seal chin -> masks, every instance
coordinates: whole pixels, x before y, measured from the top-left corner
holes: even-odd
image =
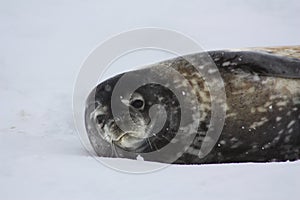
[[[140,148],[143,144],[145,140],[145,138],[135,137],[136,133],[132,132],[124,132],[115,142],[114,140],[114,144],[123,149],[128,151],[132,151],[137,149]]]
[[[105,140],[109,143],[113,144],[124,150],[129,151],[133,151],[139,149],[144,143],[144,142],[147,138],[147,134],[149,133],[145,131],[145,126],[140,125],[136,126],[137,130],[129,131],[122,131],[114,120],[111,120],[103,126],[99,125],[97,130],[104,140]]]

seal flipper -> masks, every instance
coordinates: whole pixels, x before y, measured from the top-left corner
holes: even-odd
[[[208,52],[218,67],[228,70],[232,70],[239,69],[249,73],[261,75],[272,76],[286,78],[300,78],[300,59],[280,56],[267,53],[263,52],[251,51],[211,51]]]

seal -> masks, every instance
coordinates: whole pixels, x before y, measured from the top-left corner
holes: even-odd
[[[204,157],[200,156],[201,148],[204,144],[207,131],[209,129],[212,112],[211,104],[218,99],[211,99],[210,92],[205,82],[205,77],[201,76],[189,62],[183,57],[179,57],[152,65],[136,71],[131,76],[128,72],[120,74],[101,83],[92,90],[86,101],[85,120],[86,128],[91,144],[98,156],[107,157],[118,157],[135,159],[139,153],[158,151],[165,146],[172,143],[178,131],[182,113],[188,111],[181,110],[178,98],[166,85],[151,83],[143,85],[131,93],[124,90],[125,95],[117,99],[112,98],[114,89],[120,78],[126,74],[132,79],[141,79],[152,73],[152,69],[162,69],[168,67],[177,70],[187,81],[178,81],[175,76],[171,82],[182,91],[188,91],[187,83],[192,88],[192,92],[197,96],[198,103],[192,102],[191,112],[196,105],[200,113],[198,119],[199,125],[192,141],[182,152],[173,163],[178,164],[199,164],[249,162],[266,162],[293,161],[300,158],[300,46],[289,47],[259,48],[212,51],[207,52],[216,66],[224,82],[226,97],[225,107],[226,113],[224,127],[212,150]],[[121,115],[117,117],[113,116],[112,104],[126,108],[130,114],[130,118],[134,123],[130,131],[125,131],[118,126],[118,122],[127,123],[126,118]],[[167,118],[162,125],[159,117],[163,114],[157,109],[154,113],[151,109],[155,105],[162,106]],[[168,156],[173,156],[172,152],[159,158],[143,159],[160,162],[168,162]],[[203,53],[188,55],[192,59],[203,59]],[[159,124],[161,128],[157,133],[153,133],[153,126]],[[215,73],[212,69],[207,69],[209,73]]]

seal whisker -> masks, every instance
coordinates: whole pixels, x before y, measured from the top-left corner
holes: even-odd
[[[150,138],[146,138],[146,141],[149,145],[152,150],[153,148],[149,139]]]
[[[111,144],[112,156],[120,157],[119,156],[117,152],[116,147],[113,141],[111,141],[110,146]]]
[[[170,139],[163,135],[160,135],[161,137],[165,139],[169,142],[171,142],[171,139]]]

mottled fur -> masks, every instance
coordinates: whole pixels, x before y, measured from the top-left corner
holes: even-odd
[[[187,164],[221,163],[238,162],[262,162],[296,160],[300,158],[300,59],[300,47],[282,47],[278,48],[255,48],[243,50],[217,51],[208,52],[217,66],[225,85],[226,99],[226,115],[224,128],[218,141],[211,152],[203,158],[199,157],[201,146],[208,130],[211,113],[211,96],[205,80],[189,62],[181,57],[153,65],[152,67],[164,67],[169,66],[177,70],[185,77],[186,81],[181,82],[173,80],[175,86],[184,90],[187,84],[193,87],[192,91],[197,97],[199,102],[198,107],[200,113],[198,133],[192,143],[174,163]],[[152,137],[144,143],[133,143],[131,152],[123,151],[116,153],[116,149],[122,149],[122,143],[116,139],[115,146],[110,144],[110,140],[105,140],[102,134],[116,134],[115,138],[122,138],[121,131],[115,128],[104,131],[96,125],[97,112],[103,112],[103,107],[106,107],[104,114],[106,118],[103,123],[113,120],[110,108],[111,91],[104,90],[107,84],[112,90],[115,84],[122,75],[119,75],[102,83],[93,90],[87,101],[86,120],[87,129],[92,145],[99,156],[136,158],[137,153],[153,151],[161,148],[173,139],[178,123],[178,119],[180,112],[178,102],[173,103],[175,96],[171,92],[157,85],[150,85],[137,91],[144,97],[145,104],[151,98],[151,102],[161,103],[167,105],[168,121],[164,128],[156,137]],[[142,123],[147,122],[147,113],[152,104],[142,110],[142,116],[135,116],[132,118],[143,119]],[[201,59],[202,54],[189,55],[193,59]],[[167,162],[167,158],[159,158],[153,161]],[[210,73],[215,73],[212,69],[206,69]],[[111,127],[103,125],[106,129]],[[159,94],[157,98],[154,94]]]

